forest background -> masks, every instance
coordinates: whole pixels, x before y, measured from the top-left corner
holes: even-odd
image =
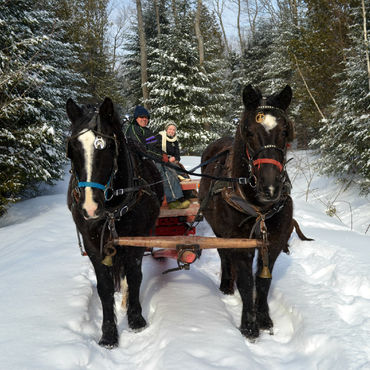
[[[152,130],[159,131],[168,121],[177,123],[183,155],[200,154],[207,144],[221,136],[233,134],[242,110],[241,91],[248,82],[270,95],[288,84],[293,87],[294,97],[289,113],[296,125],[297,137],[293,146],[300,149],[316,149],[320,155],[316,170],[333,174],[346,183],[357,182],[366,195],[370,190],[370,70],[368,37],[370,4],[368,0],[130,0],[124,2],[99,0],[0,0],[0,215],[6,211],[8,205],[22,198],[37,193],[40,183],[51,183],[62,176],[65,166],[65,139],[70,129],[65,110],[65,102],[70,97],[81,103],[98,103],[107,95],[115,101],[124,122],[125,115],[131,115],[135,105],[142,104],[150,110]],[[225,11],[232,6],[227,22],[234,25],[235,34],[231,37],[225,30]]]

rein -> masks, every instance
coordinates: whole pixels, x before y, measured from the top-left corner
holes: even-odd
[[[147,153],[145,153],[139,150],[136,150],[137,154],[141,155],[144,158],[148,158],[167,167],[174,169],[177,172],[184,173],[195,176],[200,177],[208,178],[214,180],[219,180],[234,183],[238,183],[242,185],[250,184],[251,176],[249,178],[243,177],[234,178],[230,177],[216,177],[211,175],[193,172],[193,170],[188,171],[188,170],[180,168],[168,162],[164,162],[160,159]],[[221,154],[225,154],[227,151],[225,151],[213,157],[207,161],[200,164],[198,167],[201,167],[217,159]]]

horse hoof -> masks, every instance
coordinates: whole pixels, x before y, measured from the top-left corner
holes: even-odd
[[[240,328],[240,331],[243,336],[247,338],[250,342],[254,343],[255,341],[259,336],[259,328],[256,326],[258,325],[253,324],[246,328]]]
[[[221,283],[219,288],[222,293],[226,295],[233,295],[234,293],[234,289],[233,284],[227,283]]]
[[[112,349],[118,346],[118,334],[117,329],[115,323],[108,321],[108,322],[102,324],[102,336],[99,342],[99,345],[108,349]]]
[[[234,293],[234,289],[228,288],[221,288],[220,286],[220,290],[223,294],[228,295],[233,295]]]
[[[272,334],[273,336],[273,322],[270,317],[268,313],[257,313],[257,321],[260,329],[262,330],[269,331],[271,336]]]
[[[140,315],[128,319],[129,326],[132,330],[136,331],[140,331],[145,328],[147,324],[145,319]]]
[[[118,338],[114,339],[110,339],[106,338],[104,336],[100,339],[99,344],[99,345],[107,349],[111,349],[110,350],[115,348],[118,347]]]

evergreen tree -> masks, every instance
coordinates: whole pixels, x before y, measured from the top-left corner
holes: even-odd
[[[50,182],[63,174],[64,152],[63,138],[67,123],[64,108],[67,97],[77,95],[72,86],[82,78],[68,69],[68,64],[76,62],[76,58],[72,51],[71,46],[60,41],[63,30],[59,21],[49,11],[40,9],[31,0],[15,0],[10,2],[1,0],[0,5],[0,146],[0,213],[4,213],[7,203],[16,201],[24,190],[35,186],[39,181]]]
[[[140,45],[138,27],[137,21],[133,19],[131,28],[131,32],[127,37],[125,46],[126,54],[121,69],[125,87],[123,93],[127,103],[126,105],[128,109],[133,111],[133,107],[143,103],[141,83]],[[156,17],[154,5],[152,1],[145,3],[143,1],[143,18],[146,42],[147,42],[148,53],[150,53],[150,49],[158,47],[159,37],[157,33]],[[159,7],[159,19],[162,33],[168,30],[167,26],[166,11],[167,5],[165,1],[161,0],[158,5]],[[152,55],[148,55],[149,63]]]
[[[225,119],[225,108],[227,97],[223,90],[222,60],[220,58],[221,37],[205,8],[202,12],[202,33],[206,34],[205,51],[206,57],[203,65],[199,64],[198,48],[194,28],[194,14],[189,2],[185,0],[177,3],[178,16],[175,22],[171,23],[169,31],[165,28],[156,45],[150,44],[150,63],[149,72],[150,106],[152,107],[153,119],[152,123],[155,128],[162,129],[168,122],[175,122],[178,126],[178,135],[183,147],[184,152],[189,153],[200,152],[206,144],[219,136],[221,132],[227,130],[227,125]]]
[[[230,55],[229,59],[233,64],[233,86],[239,96],[241,96],[243,87],[250,83],[261,90],[264,95],[269,95],[282,89],[287,84],[292,84],[292,78],[293,72],[288,50],[289,34],[289,30],[285,30],[283,22],[277,24],[273,23],[271,19],[266,19],[260,21],[257,25],[252,36],[249,38],[249,42],[245,49],[244,54],[239,58],[234,55]],[[242,111],[243,107],[240,99],[239,102],[238,110]],[[270,31],[266,32],[267,28]]]
[[[110,58],[110,54],[109,50],[110,46],[107,37],[108,28],[109,24],[107,10],[109,0],[62,0],[53,2],[58,17],[64,20],[68,26],[65,30],[64,37],[64,41],[69,42],[73,45],[78,55],[79,62],[73,66],[74,70],[82,75],[87,82],[84,86],[85,95],[84,100],[94,102],[101,101],[107,96],[111,97],[116,104],[124,105],[124,100],[122,90],[122,84],[114,69],[113,62]]]
[[[345,58],[344,50],[349,47],[348,30],[348,20],[351,7],[359,1],[355,0],[304,0],[304,6],[300,13],[301,17],[296,29],[295,36],[292,40],[290,50],[296,56],[301,72],[310,91],[316,102],[325,116],[330,116],[333,99],[338,87],[340,73],[343,69]],[[306,143],[317,136],[320,126],[321,115],[313,101],[308,95],[306,86],[301,82],[297,84],[296,95],[301,102],[300,117],[307,127],[305,134]]]
[[[332,114],[326,122],[322,122],[322,126],[319,131],[320,137],[311,143],[319,147],[322,157],[322,171],[336,175],[343,180],[350,180],[353,176],[359,182],[364,192],[370,192],[370,132],[369,127],[370,113],[370,94],[368,82],[366,59],[366,47],[369,51],[369,42],[365,45],[362,26],[363,22],[360,4],[353,12],[353,22],[350,33],[351,47],[345,50],[346,54],[344,69],[336,78],[341,81],[332,106]],[[368,2],[366,12],[370,14],[370,6]],[[370,23],[367,18],[367,29],[369,29]]]

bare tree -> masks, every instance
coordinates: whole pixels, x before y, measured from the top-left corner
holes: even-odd
[[[280,1],[282,0],[259,0],[259,3],[262,9],[263,8],[269,15],[273,23],[276,24],[279,17],[279,13],[278,13],[277,9],[281,9],[283,8],[283,4],[281,4],[286,2],[286,0]],[[294,2],[297,0],[289,0],[289,4],[290,2]]]
[[[245,47],[245,43],[242,37],[240,22],[241,12],[241,1],[239,0],[237,0],[238,9],[237,20],[237,27],[239,40],[241,52],[242,56],[244,53]]]
[[[204,62],[204,45],[203,38],[200,27],[200,18],[201,14],[202,2],[201,0],[197,0],[197,9],[195,17],[195,32],[197,39],[198,43],[199,61],[200,66],[202,66]]]
[[[147,102],[149,98],[149,93],[147,84],[148,80],[147,73],[147,61],[146,40],[145,35],[144,24],[142,14],[142,9],[141,0],[136,0],[137,16],[138,24],[138,28],[140,43],[140,52],[141,74],[141,83],[144,102],[144,106],[148,109]]]
[[[119,61],[118,60],[120,57],[120,52],[124,44],[126,33],[129,17],[129,11],[127,7],[123,7],[118,10],[117,15],[113,20],[112,25],[110,28],[111,52],[111,69],[113,72],[116,68]]]
[[[256,26],[256,22],[259,10],[258,3],[258,1],[257,0],[251,1],[253,0],[245,0],[247,8],[247,12],[250,30],[252,37],[253,40],[255,38]],[[251,2],[254,2],[254,7],[252,6]]]
[[[222,17],[224,8],[225,0],[214,0],[213,3],[213,8],[218,18],[219,22],[222,32],[227,55],[229,55],[230,51],[228,43]]]

